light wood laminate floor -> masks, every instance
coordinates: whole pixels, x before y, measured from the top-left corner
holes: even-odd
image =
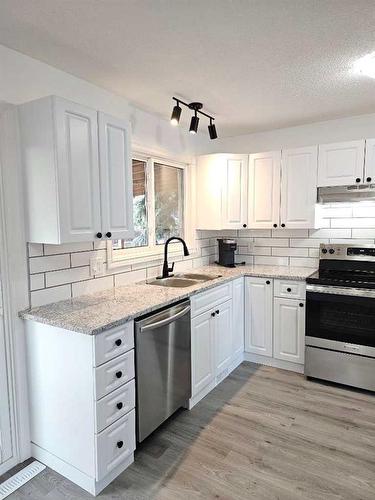
[[[244,363],[191,411],[181,411],[167,422],[138,449],[135,463],[101,493],[100,499],[163,500],[226,499],[287,500],[302,499],[347,500],[375,500],[375,395],[342,387],[305,380],[303,376],[290,372],[248,363]],[[46,470],[11,496],[11,500],[81,500],[93,497],[51,470]]]

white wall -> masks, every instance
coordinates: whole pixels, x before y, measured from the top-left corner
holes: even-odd
[[[121,118],[130,119],[132,124],[133,140],[137,149],[141,148],[161,156],[168,156],[178,160],[190,161],[196,146],[202,147],[209,140],[206,135],[193,137],[183,128],[171,127],[169,121],[141,110],[133,106],[124,98],[113,94],[97,86],[15,51],[0,45],[0,100],[12,104],[20,104],[40,97],[55,94]],[[171,98],[171,109],[173,104]]]
[[[375,114],[363,115],[339,119],[280,129],[271,131],[225,138],[198,145],[200,154],[215,152],[249,153],[320,144],[375,137]],[[217,126],[219,132],[219,123]]]

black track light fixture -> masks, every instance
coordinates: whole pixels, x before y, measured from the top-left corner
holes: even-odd
[[[198,130],[199,120],[198,113],[205,116],[210,120],[210,124],[208,126],[209,135],[212,140],[218,138],[216,128],[214,123],[214,118],[202,111],[203,104],[199,102],[186,103],[175,97],[172,99],[177,102],[173,109],[171,117],[171,124],[177,126],[179,123],[182,110],[180,104],[185,106],[194,111],[194,114],[191,119],[189,130],[190,134],[196,134]]]
[[[208,126],[209,135],[212,140],[217,138],[216,126],[215,125],[212,118],[210,118],[210,124]]]
[[[179,101],[177,100],[172,112],[171,119],[171,123],[173,126],[177,126],[179,123],[182,110],[180,106],[179,105]]]

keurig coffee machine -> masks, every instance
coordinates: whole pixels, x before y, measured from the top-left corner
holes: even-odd
[[[219,260],[218,260],[217,264],[227,267],[235,267],[235,251],[237,248],[237,244],[235,240],[231,239],[218,239]]]

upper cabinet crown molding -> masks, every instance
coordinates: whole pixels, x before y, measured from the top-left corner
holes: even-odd
[[[28,238],[30,242],[57,244],[79,241],[91,241],[97,238],[128,238],[132,232],[132,207],[131,202],[132,178],[130,150],[130,128],[128,122],[113,118],[81,105],[56,96],[49,96],[19,106],[21,138],[25,176],[25,191],[27,196]]]
[[[211,154],[197,157],[197,164],[196,176],[197,186],[197,229],[239,229],[247,226],[247,181],[248,155],[226,154]]]

